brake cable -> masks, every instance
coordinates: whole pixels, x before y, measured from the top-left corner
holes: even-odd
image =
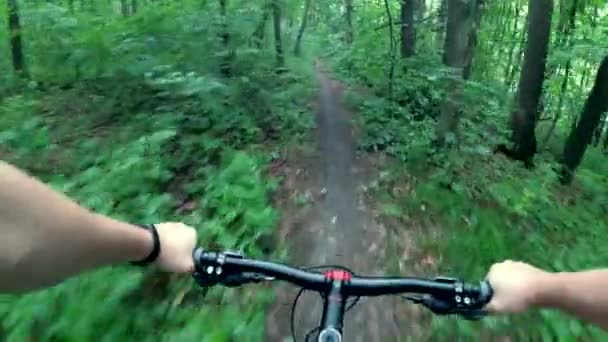
[[[290,317],[290,328],[293,342],[297,340],[295,332],[295,310],[297,303],[304,291],[308,291],[304,288],[301,288],[296,296],[292,305]],[[346,267],[337,265],[324,265],[320,266],[304,267],[300,269],[309,271],[314,270],[333,269],[337,269],[342,270],[348,272],[354,276],[356,276],[356,274]],[[355,299],[349,304],[345,310],[345,313],[352,309],[359,301],[361,297],[355,297]],[[305,336],[305,342],[315,333],[320,330],[320,327],[317,327],[310,330]]]

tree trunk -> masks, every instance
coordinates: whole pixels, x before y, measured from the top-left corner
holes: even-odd
[[[589,68],[590,68],[589,64],[585,59],[583,69],[579,85],[579,94],[583,94],[587,88],[588,84],[589,74]]]
[[[608,128],[606,128],[605,132],[605,136],[603,146],[604,151],[607,152],[608,152]]]
[[[16,73],[19,75],[27,77],[27,72],[24,59],[20,20],[17,0],[7,0],[8,19],[10,38],[10,43],[13,67]]]
[[[220,62],[220,72],[222,75],[227,77],[231,75],[231,62],[230,40],[230,36],[228,32],[227,13],[227,0],[219,0],[220,13],[222,20],[220,27],[220,34],[219,34],[223,50],[221,54],[223,59]]]
[[[524,161],[527,166],[531,166],[533,157],[537,150],[537,143],[535,133],[535,129],[538,118],[538,107],[543,87],[550,34],[553,5],[553,0],[529,0],[528,40],[524,56],[524,61],[520,77],[517,96],[517,107],[511,114],[512,141],[514,145],[513,156],[518,160]]]
[[[471,14],[473,18],[472,25],[469,30],[466,53],[465,59],[465,63],[463,71],[463,79],[468,80],[471,74],[475,52],[477,45],[479,28],[481,23],[481,19],[483,10],[484,0],[474,0],[471,9]]]
[[[441,112],[437,129],[438,147],[450,146],[459,143],[458,123],[460,114],[459,103],[461,99],[462,75],[466,60],[466,53],[468,41],[468,36],[470,28],[470,16],[471,0],[448,0],[447,26],[443,59],[443,63],[450,68],[450,76],[447,80],[446,84],[448,88],[447,94],[440,107]]]
[[[578,4],[578,0],[571,0],[570,6],[567,5],[565,0],[561,0],[560,11],[560,19],[558,25],[558,35],[556,38],[556,46],[565,46],[569,42],[570,38],[574,32],[575,26],[576,13]]]
[[[504,78],[506,86],[510,88],[513,80],[514,71],[515,67],[513,64],[513,56],[515,49],[517,45],[516,40],[518,32],[519,34],[518,25],[520,16],[521,6],[520,2],[518,1],[515,6],[515,11],[513,21],[512,33],[509,52],[505,69],[505,74]],[[525,38],[525,33],[521,33],[523,38],[521,39],[524,40]],[[520,52],[522,45],[520,40]],[[520,58],[516,63],[520,63]]]
[[[574,172],[582,160],[587,147],[591,141],[593,133],[599,123],[602,114],[608,110],[608,56],[606,56],[601,63],[597,73],[595,83],[586,101],[582,111],[577,125],[571,132],[566,142],[563,158],[563,167],[561,175],[561,179],[562,183],[567,184],[571,182],[573,177]]]
[[[311,5],[311,0],[305,0],[305,6],[301,24],[296,41],[295,47],[294,50],[294,55],[299,56],[301,52],[301,43],[303,36],[305,30],[308,22],[309,13]]]
[[[120,0],[121,10],[121,14],[126,17],[127,16],[129,15],[129,10],[127,2],[127,0]]]
[[[271,5],[272,4],[268,3],[263,10],[262,18],[256,29],[253,34],[254,46],[259,49],[262,49],[265,36],[267,22],[270,15]]]
[[[421,21],[424,20],[425,16],[426,8],[426,1],[424,0],[414,0],[414,10],[415,16],[417,21]]]
[[[568,61],[565,68],[565,72],[560,89],[560,93],[557,107],[557,111],[554,117],[550,128],[544,140],[543,145],[547,145],[549,141],[552,136],[557,123],[561,116],[563,109],[562,110],[563,104],[563,99],[566,95],[571,66],[570,60]]]
[[[437,24],[436,37],[437,43],[440,48],[444,46],[445,40],[444,36],[446,28],[446,16],[448,5],[448,0],[441,0],[441,1],[437,16]]]
[[[389,55],[390,61],[388,73],[388,95],[389,101],[392,100],[393,96],[394,68],[395,70],[395,42],[393,22],[393,18],[390,9],[389,0],[384,0],[385,8],[386,13],[389,26]]]
[[[608,116],[604,114],[604,116],[600,118],[600,122],[594,132],[593,143],[593,144],[596,148],[600,144],[602,135],[603,132],[606,127],[606,121],[608,120]]]
[[[507,18],[511,18],[510,12],[511,12],[513,1],[502,1],[500,2],[494,2],[497,4],[494,6],[499,6],[497,13],[493,15],[495,19],[493,23],[493,27],[499,28],[494,30],[492,36],[489,40],[489,51],[500,54],[501,50],[500,47],[504,47],[503,43],[505,35],[509,21]],[[516,9],[520,1],[516,0]],[[500,43],[499,47],[496,45]]]
[[[557,46],[561,48],[567,47],[572,49],[573,43],[572,37],[575,29],[575,23],[577,4],[577,0],[573,0],[569,8],[564,0],[562,0],[560,4],[560,20],[558,28]],[[544,144],[547,144],[552,135],[557,123],[560,118],[563,111],[563,99],[566,95],[569,79],[571,67],[571,60],[569,57],[565,66],[565,73],[560,90],[560,94],[558,98],[557,111],[545,140]],[[559,65],[548,72],[549,77],[553,77],[559,70]],[[545,102],[547,102],[549,96],[545,96]],[[540,112],[544,112],[544,109]]]
[[[131,13],[132,15],[137,13],[138,6],[137,1],[138,0],[131,0]]]
[[[415,50],[416,36],[414,24],[414,18],[415,2],[420,0],[401,0],[401,13],[400,17],[401,23],[400,25],[401,29],[401,54],[403,58],[407,58],[411,57],[415,54]]]
[[[352,23],[353,11],[353,5],[352,0],[345,0],[346,10],[346,14],[345,12],[346,18],[347,29],[346,32],[346,41],[349,45],[353,43],[354,39],[353,22]]]
[[[74,4],[74,0],[68,0],[68,8],[70,12],[70,13],[74,13],[75,11]]]
[[[509,71],[505,84],[510,90],[514,86],[515,78],[516,74],[520,72],[525,47],[527,38],[527,31],[522,32],[519,40],[519,44],[516,56],[517,60],[510,64],[512,67]],[[525,18],[524,26],[526,29],[529,27],[529,23],[530,19],[529,15],[526,15]]]
[[[274,34],[275,44],[276,60],[278,68],[284,68],[284,57],[282,41],[281,34],[281,10],[279,0],[272,0],[273,14],[273,20]]]

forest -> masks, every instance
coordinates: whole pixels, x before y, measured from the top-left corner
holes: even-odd
[[[0,158],[30,173],[98,213],[131,222],[181,221],[198,228],[200,245],[244,251],[248,256],[299,263],[292,249],[299,242],[283,233],[296,216],[326,202],[301,177],[300,171],[324,167],[317,159],[318,146],[319,75],[330,77],[352,119],[356,155],[370,175],[359,188],[368,213],[386,231],[381,257],[388,273],[415,276],[443,275],[482,280],[491,264],[506,259],[522,260],[555,272],[607,267],[608,201],[608,0],[89,0],[3,0],[0,7]],[[248,341],[277,340],[268,336],[270,310],[277,297],[273,286],[200,289],[188,278],[124,266],[100,269],[69,280],[50,289],[19,296],[0,295],[0,341]],[[536,310],[520,315],[490,317],[474,322],[419,311],[406,316],[410,328],[403,327],[392,340],[455,341],[599,341],[608,339],[608,333],[555,310]]]

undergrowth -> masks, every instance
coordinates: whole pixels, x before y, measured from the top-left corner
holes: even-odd
[[[166,110],[139,113],[96,128],[96,120],[74,113],[74,120],[61,120],[56,113],[39,113],[39,108],[44,106],[45,95],[17,96],[6,99],[0,107],[0,125],[1,157],[39,177],[85,206],[99,213],[131,222],[181,221],[198,228],[201,246],[242,250],[253,256],[267,256],[274,251],[258,243],[261,237],[273,234],[278,215],[268,198],[276,186],[276,180],[266,178],[265,166],[270,160],[261,126],[245,113],[246,107],[226,106],[226,110],[240,111],[241,118],[230,122],[206,122],[197,127],[189,122],[206,120],[203,115],[193,116],[188,110],[205,110],[197,100],[190,100]],[[191,288],[192,279],[179,279],[125,267],[113,267],[72,279],[54,288],[19,297],[3,297],[0,306],[4,341],[21,341],[29,339],[72,341],[88,340],[111,341],[128,339],[185,341],[250,340],[260,340],[263,332],[264,305],[270,298],[269,290],[259,289],[243,298],[227,291],[215,290],[206,296],[196,295],[197,289]],[[301,134],[299,130],[287,128],[291,119],[301,120],[302,111],[294,106],[286,108],[285,124],[273,139],[283,139],[285,133]],[[63,100],[46,109],[53,112],[74,100],[67,91]],[[181,304],[182,297],[194,296],[189,305]],[[271,109],[281,108],[281,102],[271,100]],[[164,100],[159,104],[177,103]],[[234,135],[235,131],[250,132]]]
[[[27,35],[40,30],[52,30],[49,41],[34,41],[29,50],[51,49],[50,54],[38,54],[31,70],[37,81],[12,85],[0,101],[0,158],[23,169],[96,212],[130,222],[180,221],[199,229],[199,246],[240,250],[251,256],[264,257],[276,256],[278,251],[261,240],[273,235],[279,214],[269,200],[278,183],[266,171],[274,147],[303,142],[313,124],[309,109],[313,88],[309,61],[288,60],[288,71],[277,74],[271,58],[259,51],[243,52],[235,62],[234,74],[226,79],[200,58],[213,45],[212,39],[199,45],[187,45],[195,39],[206,36],[191,24],[200,19],[185,14],[179,7],[167,6],[162,11],[146,10],[145,15],[112,20],[98,26],[84,20],[91,17],[71,17],[64,11],[50,5],[34,12],[27,19],[42,26],[28,25]],[[207,292],[194,288],[192,279],[119,266],[96,271],[71,279],[53,288],[26,295],[0,297],[0,341],[117,341],[128,340],[151,341],[257,341],[262,339],[265,306],[272,297],[269,289],[239,290],[213,289]],[[170,50],[174,34],[178,34],[183,45]],[[54,43],[68,44],[65,49],[51,48]],[[120,60],[107,63],[104,58],[111,55]],[[57,74],[59,63],[64,66],[61,76]],[[62,32],[69,35],[70,39],[60,38]]]
[[[358,111],[363,129],[360,149],[372,153],[383,153],[393,158],[371,189],[383,216],[397,221],[406,230],[417,226],[417,244],[424,255],[433,255],[436,273],[473,280],[482,279],[492,263],[508,259],[522,260],[553,271],[571,271],[605,266],[608,262],[608,254],[601,241],[608,228],[608,192],[608,168],[602,148],[590,148],[579,170],[574,184],[568,187],[560,186],[555,172],[558,168],[557,147],[564,145],[566,129],[560,129],[549,146],[544,147],[536,159],[536,167],[529,170],[522,165],[493,152],[494,147],[508,139],[508,97],[498,95],[504,91],[491,84],[467,83],[463,117],[461,121],[461,143],[458,149],[438,151],[433,147],[437,114],[442,94],[440,77],[436,77],[436,65],[423,67],[416,58],[404,65],[398,62],[395,80],[395,102],[386,98],[385,75],[378,73],[374,79],[373,65],[357,64],[357,59],[347,55],[335,54],[334,67],[351,86],[349,101]],[[491,317],[478,324],[450,318],[432,317],[431,340],[478,339],[494,339],[504,336],[523,341],[536,340],[552,341],[601,340],[608,336],[599,329],[555,311],[545,310],[511,317]],[[539,137],[544,133],[540,126]]]

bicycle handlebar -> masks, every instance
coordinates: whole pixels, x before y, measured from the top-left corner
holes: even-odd
[[[335,282],[340,282],[342,294],[347,297],[358,297],[388,295],[407,293],[423,294],[431,297],[408,298],[415,303],[424,305],[437,314],[459,313],[465,315],[470,314],[468,318],[474,319],[484,315],[483,308],[492,299],[493,291],[488,281],[482,281],[477,284],[468,284],[457,279],[440,277],[433,279],[428,279],[409,277],[365,277],[357,276],[342,269],[334,269],[323,273],[292,267],[279,263],[249,259],[238,253],[228,251],[220,252],[206,252],[201,248],[194,250],[195,270],[194,277],[198,284],[204,287],[208,287],[220,284],[227,286],[238,286],[248,283],[270,280],[279,280],[286,281],[305,289],[315,291],[327,295]]]

